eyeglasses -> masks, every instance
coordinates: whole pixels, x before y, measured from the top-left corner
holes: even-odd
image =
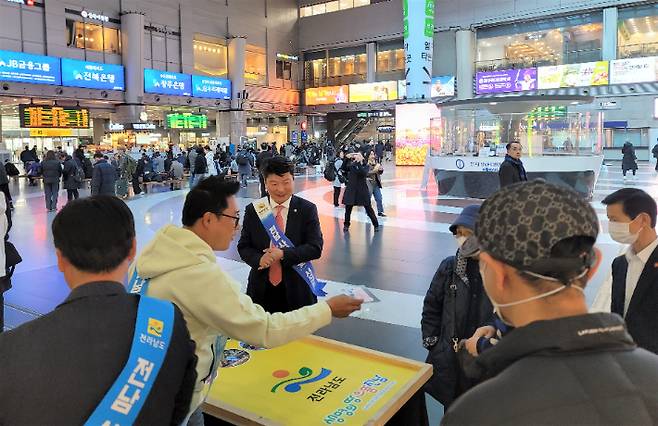
[[[216,215],[226,217],[231,218],[235,220],[235,228],[238,228],[239,226],[240,217],[239,216],[235,216],[229,215],[222,213],[216,213]]]

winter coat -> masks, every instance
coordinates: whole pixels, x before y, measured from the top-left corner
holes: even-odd
[[[622,168],[624,171],[629,170],[638,170],[637,159],[634,147],[630,142],[626,142],[623,147],[621,151],[623,155],[622,162]]]
[[[74,190],[80,188],[80,183],[75,180],[76,172],[79,166],[81,169],[82,167],[77,161],[77,159],[69,158],[63,163],[63,175],[64,189],[69,190]]]
[[[456,270],[457,257],[452,256],[445,259],[436,271],[424,300],[421,325],[423,339],[438,339],[434,345],[430,347],[426,362],[433,365],[433,376],[425,387],[426,391],[446,407],[450,405],[457,397],[474,385],[463,373],[459,365],[457,354],[454,349],[455,344],[464,339],[470,338],[478,327],[492,323],[494,319],[493,308],[484,290],[477,260],[467,259],[464,273],[459,274]]]
[[[193,174],[198,175],[205,175],[207,171],[207,166],[206,159],[204,155],[197,155],[195,158],[193,173]]]
[[[526,172],[522,163],[519,159],[518,162],[508,155],[507,154],[505,160],[501,163],[499,171],[499,180],[501,188],[517,183],[528,180],[527,177]]]
[[[652,151],[653,157],[658,159],[658,144],[657,144],[653,147]]]
[[[383,168],[381,169],[377,172],[374,171],[374,166],[369,166],[368,179],[369,184],[369,188],[373,188],[376,186],[380,188],[380,189],[383,188],[381,180],[381,176],[383,173]]]
[[[110,164],[105,160],[100,160],[94,165],[93,174],[91,185],[91,195],[114,195],[116,194],[115,190],[117,175],[115,167]]]
[[[248,160],[248,164],[239,164],[239,161],[238,164],[238,173],[241,174],[245,174],[250,176],[252,173],[252,167],[254,163],[252,159],[252,157],[248,152],[244,151],[238,154],[238,156],[245,155]],[[236,159],[237,161],[237,156]]]
[[[658,424],[658,356],[635,346],[621,318],[615,314],[599,313],[532,322],[510,332],[492,348],[479,355],[467,370],[468,375],[478,376],[483,382],[456,400],[442,419],[442,425],[652,425]]]
[[[9,183],[9,179],[6,168],[4,167],[0,167],[0,185],[4,185]]]
[[[211,150],[205,154],[205,155],[207,166],[207,173],[209,176],[213,176],[218,174],[214,159],[214,154]]]
[[[371,205],[371,196],[366,179],[369,169],[368,163],[357,163],[353,161],[348,161],[346,166],[342,167],[348,171],[346,188],[343,197],[343,204],[347,206],[367,206]]]
[[[62,164],[57,160],[46,160],[41,163],[42,173],[44,183],[49,184],[58,183],[62,175]]]
[[[163,173],[165,170],[164,162],[164,158],[159,156],[157,157],[153,157],[152,161],[153,165],[153,169],[155,173]]]
[[[192,147],[194,148],[191,148],[188,155],[189,167],[191,171],[193,171],[196,161],[198,154],[196,151],[196,148]]]

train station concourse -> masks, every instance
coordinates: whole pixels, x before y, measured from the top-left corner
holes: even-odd
[[[654,1],[388,0],[69,0],[0,0],[0,235],[5,239],[0,251],[0,329],[0,425],[400,425],[658,425],[658,3]]]

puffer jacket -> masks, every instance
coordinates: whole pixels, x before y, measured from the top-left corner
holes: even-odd
[[[105,160],[100,160],[94,165],[91,186],[91,195],[116,195],[116,186],[117,172],[115,167],[110,164]]]
[[[433,376],[425,387],[426,392],[447,407],[459,396],[475,384],[462,373],[454,347],[462,340],[470,338],[477,328],[492,323],[494,319],[493,307],[484,290],[477,260],[465,260],[465,271],[457,271],[458,256],[447,258],[441,263],[432,280],[424,301],[421,323],[423,340],[437,341],[430,347],[426,362],[433,365]]]
[[[443,425],[658,425],[658,356],[636,346],[627,331],[623,320],[616,314],[598,313],[534,322],[511,331],[493,347],[477,357],[468,373],[485,381],[460,397],[452,405],[442,420]]]
[[[46,160],[41,163],[42,173],[44,183],[50,184],[54,183],[58,183],[62,175],[62,165],[60,161],[56,160]]]

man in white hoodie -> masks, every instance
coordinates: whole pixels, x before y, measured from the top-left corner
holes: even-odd
[[[224,181],[221,177],[211,176],[201,182],[187,195],[183,210],[183,228],[168,224],[160,230],[139,256],[131,268],[129,287],[150,296],[174,302],[182,311],[196,346],[198,380],[190,408],[192,413],[188,425],[203,425],[203,419],[200,406],[215,375],[227,337],[242,341],[249,344],[268,348],[282,345],[312,333],[330,323],[332,316],[342,318],[359,309],[362,301],[343,295],[285,314],[269,314],[260,306],[252,302],[251,298],[241,292],[239,284],[223,271],[217,263],[214,251],[226,251],[239,229],[239,209],[235,197],[240,183]]]

